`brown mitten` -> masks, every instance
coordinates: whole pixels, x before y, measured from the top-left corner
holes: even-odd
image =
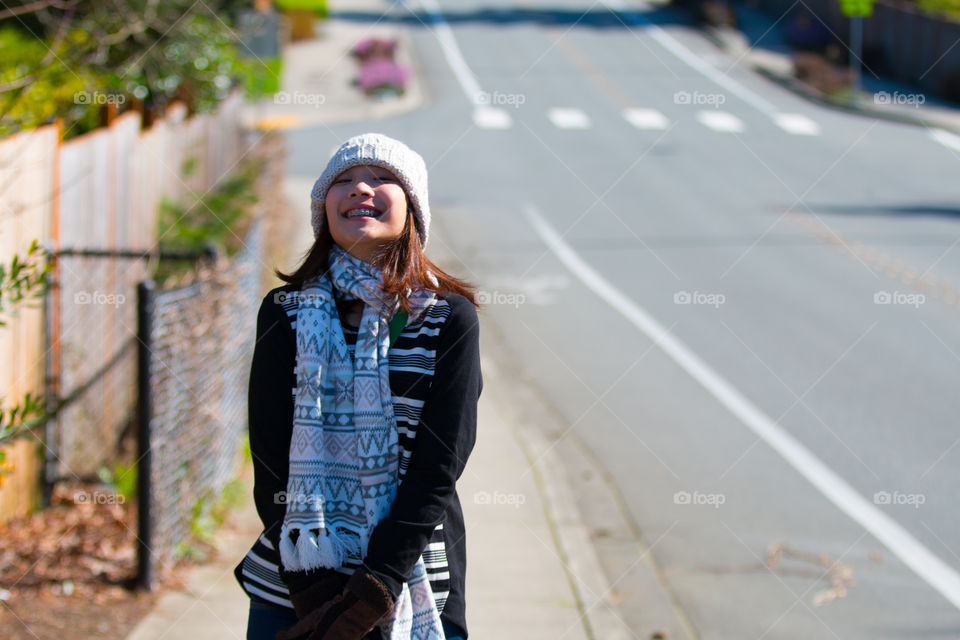
[[[300,619],[293,627],[277,633],[274,640],[304,640],[315,637],[314,633],[328,611],[341,596],[337,596],[335,600],[322,605],[321,607],[310,612]]]
[[[317,578],[309,587],[291,594],[290,599],[298,618],[302,619],[310,613],[335,599],[343,590],[350,576],[343,574],[331,569],[321,569]]]
[[[277,634],[276,640],[295,640],[308,637],[314,632],[330,607],[340,596],[349,577],[331,569],[323,569],[319,571],[318,578],[306,588],[290,594],[290,599],[299,620],[293,627]]]
[[[350,577],[343,592],[326,610],[309,640],[361,640],[380,622],[392,614],[395,600],[388,587],[364,568],[360,568]]]

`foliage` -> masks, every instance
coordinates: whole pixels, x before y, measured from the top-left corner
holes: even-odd
[[[941,15],[953,20],[960,20],[960,0],[915,0],[919,8],[929,13]]]
[[[185,99],[192,111],[205,112],[213,110],[218,102],[227,96],[231,87],[240,79],[241,69],[232,31],[222,20],[205,12],[196,11],[182,20],[174,30],[156,41],[156,46],[136,56],[128,55],[110,65],[108,79],[108,87],[143,101],[149,106],[164,106],[176,98]]]
[[[280,80],[282,76],[282,58],[275,58],[259,59],[255,58],[245,58],[240,61],[243,69],[245,95],[253,101],[276,93],[280,88]]]
[[[64,131],[68,134],[90,130],[100,124],[99,108],[81,98],[89,87],[98,85],[99,80],[91,69],[70,69],[63,61],[67,44],[62,44],[55,59],[45,66],[41,64],[48,49],[43,40],[8,25],[0,28],[0,84],[14,84],[21,78],[33,78],[28,84],[0,95],[0,135],[7,135],[16,131],[35,128],[60,116],[64,121]]]
[[[137,495],[137,481],[138,467],[136,461],[128,466],[120,463],[116,464],[112,470],[102,465],[97,472],[98,477],[104,484],[112,486],[118,495],[123,497],[125,503],[129,503],[135,499]]]
[[[242,228],[252,215],[251,206],[258,201],[255,186],[257,176],[264,164],[262,159],[245,158],[237,170],[222,179],[211,189],[204,193],[190,191],[185,204],[163,196],[161,200],[157,223],[161,249],[167,251],[188,252],[198,254],[207,252],[233,254],[241,248]],[[192,269],[192,264],[180,264],[170,261],[162,261],[153,277],[160,282]],[[194,159],[188,158],[182,169],[185,178],[193,172],[195,165]]]
[[[17,307],[25,304],[28,300],[43,296],[49,288],[50,265],[45,258],[45,252],[34,239],[29,246],[25,259],[15,253],[9,266],[0,263],[0,327],[7,325],[4,316],[16,317]],[[0,397],[0,443],[28,434],[30,429],[46,412],[46,406],[43,399],[28,393],[18,403],[8,407],[2,407],[2,397]],[[6,453],[0,449],[0,477],[11,470],[6,464]]]
[[[235,226],[248,214],[250,206],[258,201],[255,189],[256,175],[263,162],[243,161],[238,170],[224,177],[211,189],[205,193],[190,191],[187,197],[189,204],[185,205],[165,197],[162,199],[158,220],[158,235],[161,239],[161,248],[168,250],[202,252],[211,244],[229,254],[240,248]]]
[[[46,414],[46,406],[44,400],[27,393],[19,404],[9,408],[0,408],[0,445],[17,437],[21,437],[30,433],[30,429],[39,418]],[[13,470],[6,461],[6,451],[0,448],[0,485],[4,476]]]
[[[51,266],[45,259],[45,250],[38,244],[37,240],[33,240],[29,246],[25,259],[15,254],[9,266],[0,263],[0,327],[5,326],[4,315],[15,316],[16,311],[15,307],[32,298],[42,297],[46,292],[49,286],[49,277]]]
[[[192,507],[189,526],[190,532],[188,538],[179,542],[174,552],[174,559],[188,558],[202,562],[206,557],[204,547],[212,544],[216,532],[222,525],[228,513],[243,504],[246,498],[245,486],[242,480],[234,479],[226,484],[219,495],[202,497],[198,498]]]
[[[192,112],[212,111],[234,86],[247,84],[246,75],[259,71],[238,55],[238,35],[232,27],[238,11],[251,5],[249,1],[229,0],[197,2],[186,0],[75,0],[68,3],[41,3],[48,6],[6,20],[0,32],[0,136],[33,127],[56,118],[63,118],[65,137],[77,136],[101,125],[103,108],[112,104],[119,111],[135,108],[160,114],[173,100],[184,101]],[[0,5],[0,16],[13,10]]]
[[[42,398],[37,397],[28,392],[20,403],[12,407],[0,410],[0,442],[11,438],[31,427],[34,419],[45,414],[45,404]]]

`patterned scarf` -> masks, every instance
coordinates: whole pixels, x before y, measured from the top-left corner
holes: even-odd
[[[286,512],[280,536],[281,559],[286,570],[307,570],[320,567],[341,569],[347,560],[358,565],[366,555],[370,536],[377,523],[388,514],[398,488],[399,449],[389,376],[389,320],[400,304],[381,289],[382,271],[333,245],[329,259],[329,272],[306,281],[299,292],[296,332],[297,351],[294,420],[291,442]],[[397,602],[391,619],[381,626],[386,638],[428,640],[445,638],[421,555]],[[352,363],[334,299],[334,287],[345,300],[363,300],[364,306]],[[410,321],[418,320],[437,299],[429,290],[407,291],[412,306]]]

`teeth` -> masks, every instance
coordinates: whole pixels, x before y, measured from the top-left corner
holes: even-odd
[[[347,212],[347,217],[366,216],[370,216],[375,217],[379,215],[379,212],[371,209],[357,209]]]

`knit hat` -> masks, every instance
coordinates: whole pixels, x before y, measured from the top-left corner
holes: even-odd
[[[422,246],[426,246],[430,221],[430,211],[428,201],[427,170],[423,158],[400,141],[377,133],[365,133],[349,139],[339,147],[314,185],[311,196],[312,225],[316,239],[326,223],[325,198],[328,190],[337,176],[349,168],[360,165],[372,165],[388,169],[398,178],[412,205]]]

